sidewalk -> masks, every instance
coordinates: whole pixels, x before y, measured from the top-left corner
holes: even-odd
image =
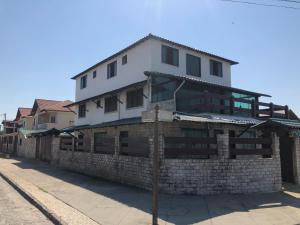
[[[151,224],[151,193],[143,190],[114,183],[98,179],[95,179],[59,169],[54,168],[44,163],[22,159],[0,159],[0,173],[9,174],[15,179],[20,179],[35,186],[40,190],[52,196],[61,203],[65,203],[76,211],[85,215],[93,221],[103,225],[142,225]],[[300,224],[300,186],[290,186],[286,192],[279,193],[241,195],[197,196],[180,196],[160,195],[159,212],[160,224],[168,224],[185,225],[189,224],[214,225],[254,225],[258,224],[265,225],[277,224],[291,225]]]

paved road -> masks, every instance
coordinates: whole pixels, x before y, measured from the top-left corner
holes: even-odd
[[[0,225],[48,225],[52,224],[40,211],[28,202],[14,189],[4,180],[0,176]]]
[[[4,170],[9,171],[19,176],[62,201],[75,208],[102,225],[149,225],[151,221],[151,193],[143,190],[81,175],[55,168],[41,162],[26,160],[0,159],[0,170]],[[160,225],[187,225],[191,224],[204,225],[293,225],[300,224],[300,186],[291,186],[284,192],[263,194],[235,195],[195,196],[184,196],[160,195],[159,209]]]

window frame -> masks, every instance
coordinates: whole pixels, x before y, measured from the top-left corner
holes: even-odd
[[[223,63],[219,61],[211,59],[210,60],[210,75],[219,77],[223,77]],[[216,64],[220,66],[221,67],[217,67],[219,68],[218,71],[218,73],[220,68],[220,74],[213,73],[215,72],[214,70],[215,66],[214,68],[215,65],[213,64]]]
[[[49,122],[51,123],[56,123],[56,116],[55,115],[51,115],[50,117],[50,121]],[[51,119],[55,118],[54,119],[54,120]],[[53,122],[53,121],[54,121],[55,122]]]
[[[117,60],[116,60],[112,62],[108,64],[107,65],[107,79],[109,79],[117,76]],[[111,72],[112,74],[111,70],[112,72],[111,68],[112,64],[114,67],[114,73],[112,76]]]
[[[85,118],[86,116],[86,110],[87,112],[86,108],[86,104],[82,104],[78,106],[78,118]],[[84,107],[84,110],[80,108],[83,107]]]
[[[126,109],[129,109],[143,107],[144,105],[144,97],[143,95],[144,89],[145,88],[141,87],[133,90],[128,90],[126,93]],[[133,97],[131,96],[128,95],[131,94],[136,94],[136,96],[134,96],[135,99],[134,100],[131,106],[128,105],[129,101],[129,97]],[[135,106],[134,103],[137,103]],[[137,94],[141,94],[140,96]],[[141,102],[138,101],[141,100]],[[141,99],[138,98],[140,97]],[[139,93],[140,92],[142,93]],[[140,103],[142,104],[139,104]]]
[[[126,65],[128,61],[127,57],[128,59],[127,55],[124,55],[122,58],[122,65]]]
[[[201,69],[201,57],[200,57],[190,54],[187,53],[186,56],[186,74],[189,75],[197,77],[201,77],[202,76]],[[188,64],[188,59],[189,57],[198,60],[199,64],[199,68],[197,69],[199,69],[199,73],[198,75],[192,74],[192,72],[189,73]]]
[[[80,89],[85,89],[87,86],[87,75],[85,75],[81,77],[80,80]]]
[[[94,70],[93,73],[93,78],[94,80],[97,76],[97,70]]]
[[[106,97],[104,99],[104,113],[113,113],[118,111],[118,97],[117,95],[114,95]],[[115,109],[108,111],[107,112],[107,108],[110,108],[108,107],[107,106],[108,102],[107,104],[108,99],[114,99],[112,98],[116,98],[116,105]]]
[[[162,45],[161,48],[161,62],[165,64],[174,66],[179,67],[179,49],[165,45]],[[168,60],[168,55],[170,58],[170,52],[167,51],[171,51],[170,50],[172,51],[172,57]],[[174,56],[173,54],[176,54],[176,60],[178,61],[174,61]],[[164,48],[166,51],[166,55],[164,58]]]

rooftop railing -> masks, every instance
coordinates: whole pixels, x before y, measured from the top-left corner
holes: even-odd
[[[289,119],[289,106],[276,105],[272,103],[268,103],[260,102],[256,100],[251,100],[243,98],[235,98],[235,97],[206,92],[201,92],[195,95],[190,95],[186,97],[182,97],[178,98],[182,101],[183,100],[197,99],[197,98],[201,99],[201,103],[196,104],[192,104],[193,110],[199,110],[199,112],[214,112],[219,111],[225,114],[233,115],[243,113],[247,115],[251,116],[255,118],[270,118],[272,117]],[[214,102],[217,102],[212,100],[220,100],[218,105]]]

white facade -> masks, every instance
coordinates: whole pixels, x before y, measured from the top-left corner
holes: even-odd
[[[106,62],[77,77],[76,78],[76,102],[80,101],[118,89],[140,81],[148,80],[144,73],[146,71],[152,71],[176,75],[186,75],[186,54],[190,54],[201,58],[201,80],[212,83],[219,84],[226,86],[231,86],[231,63],[216,57],[210,57],[209,55],[200,53],[168,42],[154,38],[149,38]],[[118,103],[118,111],[111,113],[104,113],[104,108],[97,108],[95,102],[91,101],[86,102],[86,116],[83,118],[78,118],[78,105],[76,106],[77,114],[75,121],[75,125],[91,125],[127,118],[140,117],[142,112],[146,110],[150,100],[149,87],[145,84],[144,89],[144,94],[149,97],[149,98],[144,97],[144,103],[142,107],[130,109],[126,108],[126,90],[125,90],[118,94],[120,99],[124,104]],[[179,66],[175,66],[162,63],[162,45],[170,46],[179,50]],[[222,63],[223,73],[222,77],[215,76],[210,74],[210,59],[218,61]],[[107,65],[117,60],[117,76],[107,79]],[[87,87],[82,89],[80,88],[81,78],[87,74]],[[122,57],[127,54],[127,63],[122,66]],[[93,79],[93,72],[97,70],[97,76]],[[100,100],[103,107],[104,105],[104,97]]]

